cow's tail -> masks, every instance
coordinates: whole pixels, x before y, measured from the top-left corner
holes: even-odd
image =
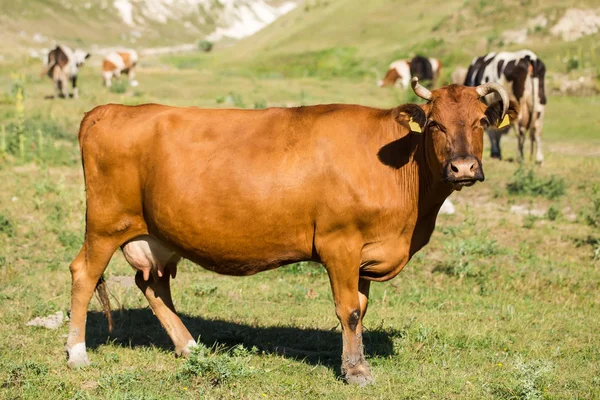
[[[113,328],[113,321],[111,313],[110,301],[108,289],[107,284],[103,276],[102,275],[96,286],[96,296],[100,303],[103,311],[107,319],[109,332],[112,332]]]
[[[44,78],[46,75],[52,78],[52,72],[54,68],[57,64],[55,63],[50,64],[50,63],[45,65],[40,73],[40,78]]]

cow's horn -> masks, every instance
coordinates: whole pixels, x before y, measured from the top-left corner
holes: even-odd
[[[498,93],[502,100],[503,106],[503,112],[501,117],[501,121],[506,114],[509,106],[509,98],[508,94],[504,88],[500,84],[493,82],[488,82],[477,87],[476,90],[480,97],[483,97],[490,93],[494,92]]]
[[[416,95],[428,101],[432,99],[432,92],[418,83],[418,79],[417,77],[413,77],[411,81],[411,84],[412,88]]]

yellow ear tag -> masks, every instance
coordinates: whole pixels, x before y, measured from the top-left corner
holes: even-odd
[[[420,125],[417,123],[411,118],[409,121],[409,126],[411,131],[414,132],[418,133],[422,133],[422,131]]]
[[[498,126],[498,129],[509,125],[510,121],[508,115],[505,115],[502,121]]]

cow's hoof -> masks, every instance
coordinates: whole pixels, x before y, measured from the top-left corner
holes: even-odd
[[[368,366],[358,366],[353,368],[346,371],[345,375],[345,379],[348,384],[358,385],[359,387],[363,387],[375,383],[375,381],[371,374],[370,370]]]
[[[90,365],[90,361],[89,361],[84,343],[78,343],[72,347],[67,349],[68,359],[67,366],[72,369],[86,367]]]
[[[197,343],[193,340],[190,340],[187,344],[187,345],[180,349],[175,349],[175,353],[177,357],[189,358],[191,354],[195,347],[197,347]]]

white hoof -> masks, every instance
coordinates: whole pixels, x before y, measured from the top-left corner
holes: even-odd
[[[90,362],[88,358],[86,350],[85,343],[78,343],[71,347],[72,348],[67,348],[68,358],[67,366],[71,368],[77,368],[89,366]]]
[[[176,356],[181,357],[188,358],[192,352],[195,347],[197,347],[197,343],[193,340],[190,340],[183,349],[179,350],[176,350]]]
[[[131,83],[129,83],[131,87],[137,87],[139,84],[139,82],[135,80],[131,81],[129,82]]]

